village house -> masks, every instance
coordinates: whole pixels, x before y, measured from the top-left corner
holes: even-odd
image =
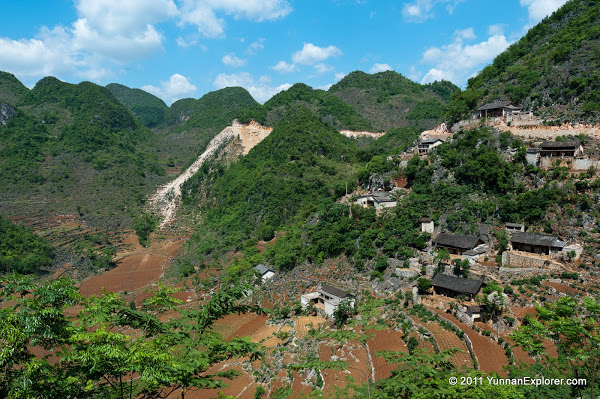
[[[506,231],[510,233],[517,232],[523,232],[525,231],[525,227],[523,224],[517,223],[506,223],[505,226]]]
[[[431,284],[435,293],[436,294],[454,298],[458,296],[465,296],[470,300],[477,295],[484,284],[482,280],[471,279],[459,277],[438,273],[432,279]]]
[[[513,105],[508,102],[497,102],[486,104],[478,108],[472,115],[472,119],[480,119],[484,118],[497,117],[509,115],[520,113],[521,108]]]
[[[479,245],[473,249],[466,251],[462,253],[462,259],[464,260],[468,260],[471,265],[475,264],[480,258],[482,256],[488,253],[489,249],[490,248],[486,245]]]
[[[421,220],[421,232],[432,233],[434,232],[434,222],[432,218],[428,217],[423,217]]]
[[[531,147],[533,148],[527,148],[526,151],[526,159],[527,163],[534,166],[538,166],[539,162],[539,158],[540,150],[539,148],[535,148]]]
[[[274,277],[275,273],[276,272],[272,270],[267,267],[263,264],[258,264],[254,269],[257,275],[260,276],[263,283],[270,279]]]
[[[555,142],[549,141],[543,142],[540,147],[540,157],[544,158],[549,157],[570,158],[577,157],[583,155],[583,147],[580,142],[574,141],[559,141]]]
[[[440,249],[442,248],[448,250],[449,253],[452,254],[462,255],[466,251],[473,249],[479,245],[483,244],[483,242],[480,238],[472,236],[458,235],[447,233],[440,233],[434,240],[435,248]]]
[[[312,303],[317,308],[323,311],[328,317],[332,317],[337,308],[342,300],[347,300],[350,306],[354,308],[355,298],[349,293],[336,287],[329,285],[323,285],[318,291],[301,295],[301,305],[304,310]]]
[[[366,195],[358,197],[356,203],[364,207],[373,207],[377,210],[396,207],[397,201],[391,198],[389,193],[381,191],[381,192],[377,191]]]
[[[555,255],[561,252],[564,247],[565,247],[566,243],[555,236],[520,232],[516,232],[511,236],[509,249],[514,250],[539,254],[551,255]]]
[[[443,142],[441,139],[437,138],[431,138],[422,140],[418,143],[418,153],[419,155],[423,155],[428,153],[434,148],[442,144]]]
[[[472,323],[482,320],[481,315],[484,311],[485,310],[483,306],[481,305],[468,305],[470,306],[466,306],[466,315],[468,316]]]

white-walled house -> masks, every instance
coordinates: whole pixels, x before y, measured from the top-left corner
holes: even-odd
[[[350,306],[354,308],[355,301],[354,297],[347,292],[338,288],[328,285],[323,285],[318,291],[305,294],[301,296],[301,305],[304,310],[312,303],[318,308],[324,311],[324,313],[331,318],[342,300],[347,300]]]
[[[261,277],[262,281],[263,282],[267,282],[265,281],[269,280],[274,277],[275,273],[275,272],[267,267],[263,264],[258,264],[254,269],[259,276]]]

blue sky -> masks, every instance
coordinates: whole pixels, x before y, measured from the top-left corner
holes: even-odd
[[[192,97],[197,98],[210,91],[229,86],[244,86],[260,103],[298,81],[324,90],[353,70],[374,72],[391,69],[421,83],[444,79],[464,87],[468,78],[475,74],[508,46],[526,33],[529,28],[562,5],[566,0],[420,0],[404,1],[370,0],[31,0],[3,2],[0,32],[0,70],[11,72],[29,87],[48,74],[73,83],[89,80],[102,85],[113,82],[149,91],[170,103],[179,98]]]

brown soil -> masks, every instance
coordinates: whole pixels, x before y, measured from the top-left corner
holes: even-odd
[[[391,372],[397,368],[397,365],[386,362],[382,356],[378,356],[376,352],[383,351],[403,352],[408,353],[407,347],[402,338],[403,334],[401,332],[390,329],[387,330],[367,330],[367,333],[374,334],[374,338],[367,343],[371,354],[375,376],[375,380],[386,378],[391,376]]]
[[[473,350],[478,360],[480,369],[486,373],[495,372],[502,376],[506,376],[507,372],[502,368],[508,364],[508,360],[503,349],[498,344],[491,342],[489,338],[483,336],[478,333],[471,327],[461,322],[453,316],[437,309],[430,309],[434,310],[442,317],[453,322],[467,334],[471,341],[473,346]]]
[[[300,316],[295,321],[295,329],[297,338],[302,338],[307,335],[309,330],[313,328],[317,328],[321,325],[327,323],[327,319],[319,316]]]

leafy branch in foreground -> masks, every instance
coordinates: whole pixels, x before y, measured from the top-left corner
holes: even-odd
[[[234,379],[238,372],[209,373],[210,366],[228,359],[237,358],[259,359],[262,355],[259,345],[241,337],[225,341],[218,332],[211,331],[215,321],[228,314],[263,310],[257,306],[241,304],[239,300],[248,289],[244,285],[220,290],[200,310],[178,311],[181,301],[173,297],[174,288],[161,286],[138,308],[134,303],[128,303],[118,294],[106,292],[99,296],[83,299],[72,281],[67,279],[52,280],[39,284],[29,277],[11,275],[2,281],[1,301],[11,301],[11,306],[0,310],[0,397],[10,398],[63,397],[92,398],[123,398],[127,397],[166,398],[175,392],[183,398],[188,390],[224,387],[223,379]],[[71,317],[73,306],[84,306],[79,315]]]

